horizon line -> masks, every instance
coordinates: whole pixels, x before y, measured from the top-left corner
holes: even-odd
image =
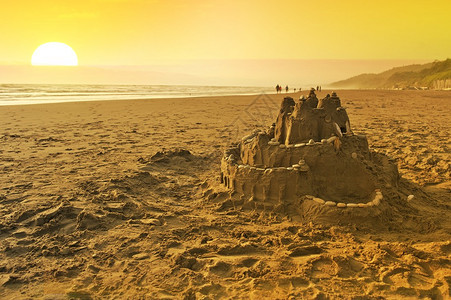
[[[310,59],[302,58],[252,58],[248,59],[244,58],[209,58],[201,59],[203,58],[183,59],[164,59],[156,60],[152,63],[138,64],[80,64],[76,66],[66,66],[36,65],[32,65],[31,62],[15,63],[0,62],[0,66],[22,66],[45,67],[112,67],[110,66],[119,67],[138,67],[151,66],[154,64],[161,62],[181,62],[204,61],[338,61],[336,62],[345,61],[428,61],[432,62],[450,59],[449,57],[441,59],[437,58],[433,59],[415,58],[408,59],[404,58],[367,58],[369,59],[362,58],[358,58],[354,59],[350,58],[314,58]]]

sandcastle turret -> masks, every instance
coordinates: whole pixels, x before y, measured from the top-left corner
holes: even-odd
[[[339,208],[370,207],[379,205],[383,197],[380,189],[381,175],[391,186],[397,186],[399,177],[396,166],[384,156],[375,156],[369,149],[366,136],[353,134],[346,109],[341,106],[341,101],[335,92],[318,101],[313,89],[307,98],[302,97],[296,102],[292,97],[284,97],[276,121],[268,130],[257,130],[245,137],[235,146],[226,150],[221,163],[221,182],[234,192],[240,194],[244,205],[257,206],[276,206],[292,204],[301,199],[310,199],[321,205],[334,206]]]
[[[277,141],[286,145],[307,142],[311,139],[318,142],[325,139],[335,136],[341,137],[345,134],[352,134],[349,119],[345,109],[341,106],[341,102],[335,92],[320,100],[317,99],[313,89],[308,98],[301,98],[297,104],[291,97],[286,97],[283,101],[276,123],[275,137]]]

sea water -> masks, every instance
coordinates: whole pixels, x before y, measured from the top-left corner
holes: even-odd
[[[112,100],[148,99],[159,98],[175,98],[190,97],[213,96],[240,95],[254,95],[266,93],[273,93],[275,89],[266,87],[248,87],[226,86],[192,86],[170,85],[72,85],[54,84],[50,85],[40,84],[0,84],[0,106],[7,105],[24,105],[50,103],[89,101]]]

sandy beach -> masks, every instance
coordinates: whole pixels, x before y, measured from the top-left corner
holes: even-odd
[[[219,180],[219,165],[224,148],[255,129],[265,129],[273,123],[283,97],[290,95],[296,100],[308,92],[274,95],[84,102],[0,107],[0,299],[330,299],[385,299],[416,298],[447,299],[451,293],[451,204],[450,199],[451,91],[414,91],[350,90],[338,92],[355,133],[366,135],[371,149],[389,156],[395,161],[403,178],[399,187],[410,210],[397,211],[380,226],[350,219],[345,225],[323,218],[316,222],[297,216],[254,210],[250,211],[226,204],[230,196]],[[318,92],[319,99],[331,91]],[[413,200],[407,202],[408,195],[414,195]]]

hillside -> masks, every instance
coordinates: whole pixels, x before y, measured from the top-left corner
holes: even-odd
[[[421,65],[412,65],[394,68],[378,74],[363,74],[330,84],[329,86],[333,88],[361,88],[365,89],[382,88],[386,89],[397,88],[401,89],[412,88],[446,89],[451,88],[451,87],[451,59],[443,60]]]

